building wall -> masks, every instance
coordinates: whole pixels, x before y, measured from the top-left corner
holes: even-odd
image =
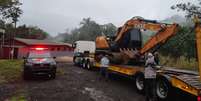
[[[51,52],[52,55],[56,57],[65,56],[72,56],[73,48],[71,46],[63,45],[50,45],[46,46],[41,46],[44,47],[48,48]],[[26,44],[15,40],[15,45],[14,45],[17,51],[16,56],[16,58],[21,59],[26,56],[27,56],[28,52],[29,52],[30,48],[39,47],[36,45],[28,45]],[[7,46],[3,48],[3,52],[2,56],[0,53],[0,59],[9,59],[11,51],[11,48],[8,47],[10,47],[10,43],[7,41],[6,43],[5,41],[5,46]]]
[[[23,48],[19,48],[18,53],[18,59],[22,59],[23,57],[27,56],[27,55],[29,51],[29,47],[21,47]]]
[[[3,49],[3,53],[1,59],[9,59],[9,53],[10,55],[9,51],[10,53],[10,48],[8,47],[4,47]]]

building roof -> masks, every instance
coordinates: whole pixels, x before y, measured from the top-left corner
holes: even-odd
[[[56,42],[48,40],[44,40],[30,39],[16,38],[14,39],[18,41],[19,41],[28,45],[54,45],[58,46],[59,44],[59,46],[63,45],[71,47],[71,44],[68,43]]]

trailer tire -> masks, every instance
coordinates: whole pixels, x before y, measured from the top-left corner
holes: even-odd
[[[85,59],[83,59],[81,65],[82,68],[86,68],[86,63]]]
[[[89,71],[91,68],[90,60],[87,60],[86,65],[86,67]]]
[[[136,74],[135,79],[135,84],[136,90],[140,93],[144,93],[144,75],[140,73],[138,74]]]
[[[164,78],[160,78],[162,79],[158,79],[156,83],[156,92],[157,98],[161,101],[166,101],[170,99],[172,95],[173,91],[172,93],[172,89],[171,86],[168,80]]]

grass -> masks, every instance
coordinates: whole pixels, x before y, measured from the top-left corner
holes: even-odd
[[[22,66],[23,62],[22,60],[0,60],[0,84],[2,83],[6,83],[16,81],[20,79],[21,79],[22,70]]]
[[[7,100],[10,101],[26,101],[26,99],[24,95],[18,95],[14,96]]]
[[[160,64],[163,65],[175,68],[183,69],[188,70],[198,71],[198,61],[197,63],[196,59],[192,58],[193,59],[188,59],[183,56],[180,57],[176,59],[169,56],[160,56]]]

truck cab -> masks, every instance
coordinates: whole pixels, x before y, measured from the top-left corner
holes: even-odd
[[[74,49],[74,53],[73,60],[74,64],[80,66],[84,68],[87,67],[88,69],[90,68],[92,64],[91,64],[93,60],[92,58],[95,52],[96,46],[95,47],[95,42],[93,41],[76,41],[72,46]]]

